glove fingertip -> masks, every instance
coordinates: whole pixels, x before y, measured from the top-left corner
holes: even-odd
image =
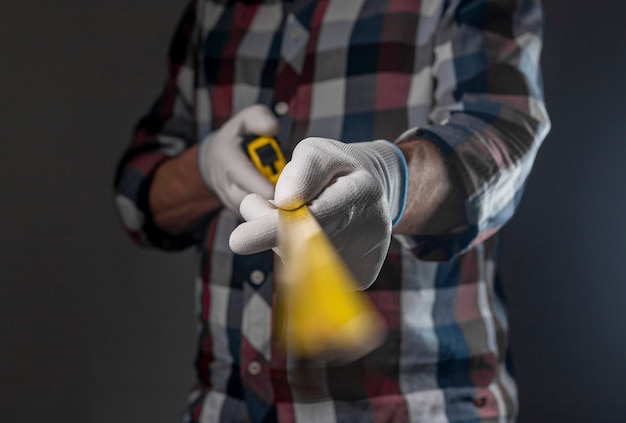
[[[252,193],[244,197],[239,206],[239,211],[243,218],[249,221],[255,219],[264,215],[271,212],[275,208],[271,202],[267,200],[257,193]]]
[[[251,254],[267,250],[277,246],[279,216],[277,211],[270,202],[262,198],[256,194],[250,194],[242,202],[241,211],[243,215],[248,221],[240,224],[231,233],[229,239],[229,246],[234,253],[241,254]]]
[[[229,239],[229,246],[234,253],[244,255],[254,254],[269,248],[264,248],[257,237],[251,236],[250,231],[249,223],[243,223],[234,229],[231,233]]]
[[[232,251],[236,254],[241,254],[245,255],[254,253],[253,248],[252,250],[246,241],[246,237],[241,236],[236,228],[231,234],[229,238],[229,246]]]
[[[274,204],[279,208],[285,210],[293,210],[299,208],[307,202],[304,194],[302,191],[306,185],[298,172],[301,167],[293,162],[287,163],[278,180],[274,190]]]
[[[279,130],[279,124],[276,118],[267,107],[259,104],[252,106],[246,111],[245,118],[242,122],[244,131],[244,133],[250,133],[268,136],[273,136],[277,134]]]
[[[273,241],[276,237],[271,234],[264,234],[258,237],[251,236],[246,227],[246,223],[245,223],[234,229],[229,238],[229,247],[235,254],[246,255],[253,254],[268,250],[275,247],[276,242]]]

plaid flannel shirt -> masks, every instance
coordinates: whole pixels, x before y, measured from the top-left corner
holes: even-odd
[[[541,7],[536,0],[339,0],[245,1],[198,0],[190,3],[171,44],[168,78],[162,95],[138,125],[131,145],[121,160],[115,182],[117,204],[124,227],[139,244],[178,250],[195,244],[198,252],[197,303],[198,328],[197,385],[191,394],[184,421],[195,422],[279,421],[284,422],[477,422],[514,420],[517,409],[516,387],[507,364],[507,319],[495,272],[495,233],[513,215],[535,155],[550,126],[544,107],[539,63],[542,23]],[[161,162],[178,154],[219,127],[237,111],[257,102],[274,109],[281,125],[280,140],[288,153],[305,136],[321,136],[349,142],[381,139],[401,141],[421,136],[439,147],[465,195],[467,223],[453,232],[425,237],[415,233],[394,237],[379,279],[366,292],[385,319],[390,333],[382,346],[356,362],[341,366],[320,362],[298,361],[272,343],[273,268],[271,252],[239,257],[230,251],[227,240],[238,219],[225,209],[210,215],[200,231],[173,237],[162,233],[153,221],[148,206],[148,191],[153,173]]]

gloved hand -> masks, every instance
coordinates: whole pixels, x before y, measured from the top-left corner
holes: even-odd
[[[407,166],[403,155],[395,145],[386,141],[377,141],[347,144],[325,138],[307,138],[299,143],[294,150],[291,161],[286,165],[277,182],[273,203],[254,195],[247,196],[242,202],[240,212],[247,221],[233,231],[230,238],[230,248],[237,254],[249,254],[278,247],[278,209],[293,210],[306,204],[332,242],[359,283],[359,288],[364,289],[373,283],[380,271],[390,243],[392,225],[400,220],[405,204],[407,177]]]
[[[216,132],[208,136],[201,141],[198,152],[199,169],[205,183],[220,199],[225,207],[238,215],[240,203],[245,196],[251,193],[257,193],[263,197],[268,199],[272,198],[274,191],[273,185],[259,173],[241,147],[242,135],[253,134],[273,136],[278,132],[278,122],[269,109],[262,105],[254,105],[244,109],[231,118]]]

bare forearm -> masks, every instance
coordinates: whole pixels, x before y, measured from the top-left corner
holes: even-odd
[[[456,185],[439,150],[429,142],[421,139],[416,139],[399,143],[398,146],[404,154],[407,161],[409,178],[408,184],[406,209],[401,220],[394,228],[394,233],[429,235],[436,235],[446,233],[463,224],[465,219],[464,201],[460,189]]]
[[[206,187],[198,170],[197,163],[197,145],[161,164],[155,173],[150,190],[149,200],[150,206],[156,225],[165,232],[172,234],[178,234],[190,230],[207,214],[218,209],[222,206],[218,197]]]

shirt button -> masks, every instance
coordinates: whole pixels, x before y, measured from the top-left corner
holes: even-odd
[[[252,375],[254,376],[259,374],[261,371],[261,364],[257,361],[252,361],[248,364],[247,368],[248,372]]]
[[[289,106],[286,102],[282,101],[279,102],[274,105],[274,110],[277,115],[285,115],[289,110]]]
[[[295,28],[290,31],[290,36],[292,40],[297,40],[301,38],[303,34],[302,31],[297,28]]]
[[[474,399],[474,402],[477,407],[484,407],[487,403],[487,398],[485,397],[481,397]]]
[[[255,270],[250,273],[250,281],[255,284],[259,285],[264,282],[265,278],[265,277],[264,273],[260,270]]]

